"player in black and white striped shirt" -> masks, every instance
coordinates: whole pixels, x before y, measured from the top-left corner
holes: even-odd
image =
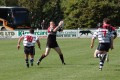
[[[97,53],[95,50],[94,57],[99,58],[100,58],[100,64],[99,69],[102,70],[104,63],[104,62],[106,58],[107,53],[111,47],[112,50],[113,48],[113,39],[114,37],[113,32],[112,34],[109,30],[109,27],[105,27],[107,28],[99,28],[94,34],[91,41],[91,46],[89,47],[93,48],[94,46],[94,42],[96,38],[98,38],[99,44],[97,48]]]

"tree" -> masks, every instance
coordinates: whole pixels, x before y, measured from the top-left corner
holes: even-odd
[[[18,0],[5,0],[5,5],[8,6],[18,6]]]
[[[111,19],[114,26],[116,26],[120,25],[120,17],[119,12],[120,14],[120,7],[119,5],[120,1],[119,3],[115,3],[119,1],[120,0],[70,0],[68,4],[68,0],[64,0],[66,1],[63,1],[64,7],[63,6],[64,11],[65,21],[66,25],[65,23],[65,28],[69,28],[71,29],[80,27],[83,28],[95,28],[98,22],[102,22],[103,18],[107,18],[106,17]]]
[[[31,21],[32,27],[38,28],[42,28],[40,27],[42,20],[45,20],[46,24],[46,29],[52,19],[54,21],[55,21],[56,25],[61,19],[64,19],[65,23],[65,28],[68,29],[85,28],[94,28],[96,27],[98,22],[102,22],[103,18],[107,18],[106,17],[111,19],[113,25],[116,26],[120,26],[120,0],[1,0],[0,3],[0,5],[13,6],[19,6],[27,8],[30,12],[31,16]]]
[[[31,26],[36,28],[40,28],[40,24],[43,19],[43,11],[42,13],[43,10],[44,0],[18,0],[19,2],[19,6],[27,8],[30,12],[31,17],[30,15],[31,19],[30,17],[31,21]]]
[[[0,6],[5,6],[5,0],[0,0]]]
[[[45,4],[43,8],[43,12],[45,16],[45,21],[48,23],[46,23],[48,27],[50,21],[52,20],[53,21],[57,24],[62,18],[63,20],[63,13],[61,9],[61,5],[60,7],[61,1],[59,0],[48,0]]]

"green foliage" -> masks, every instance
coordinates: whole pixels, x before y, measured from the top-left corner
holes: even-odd
[[[5,0],[0,0],[0,6],[5,6]]]
[[[5,5],[8,6],[18,6],[18,0],[3,0],[5,1]]]
[[[0,0],[0,5],[13,6],[19,6],[26,7],[31,13],[31,21],[32,27],[40,27],[42,20],[45,20],[46,28],[51,20],[55,21],[56,25],[61,19],[64,19],[65,23],[65,28],[69,29],[82,28],[92,28],[96,27],[96,26],[98,22],[102,22],[103,18],[105,18],[107,17],[111,19],[112,23],[112,25],[116,26],[120,26],[120,1],[118,0]]]
[[[120,12],[120,6],[113,1],[113,2],[110,0],[105,0],[107,1],[103,0],[104,1],[100,0],[79,0],[77,1],[71,0],[71,4],[69,1],[69,4],[67,0],[66,3],[65,2],[64,0],[64,3],[66,4],[65,7],[64,13],[66,22],[66,28],[75,28],[80,27],[84,28],[85,27],[90,28],[94,27],[93,28],[97,26],[95,25],[99,22],[102,22],[103,18],[106,18],[107,17],[111,19],[112,20],[112,24],[115,26],[116,26],[120,25],[119,18],[120,16],[118,15]]]
[[[19,6],[26,7],[28,10],[29,8],[29,10],[31,14],[31,23],[32,27],[40,27],[40,23],[42,20],[43,15],[42,17],[43,14],[42,11],[43,7],[41,6],[43,6],[42,2],[43,4],[42,0],[18,0],[19,2]]]

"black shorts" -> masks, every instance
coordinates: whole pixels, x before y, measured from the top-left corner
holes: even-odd
[[[52,41],[54,42],[47,42],[46,47],[50,48],[54,48],[59,47],[57,41]]]
[[[99,43],[98,48],[97,46],[97,50],[104,51],[108,52],[110,48],[110,43]]]
[[[27,54],[35,55],[35,47],[33,46],[27,47],[29,46],[24,46],[24,53]]]

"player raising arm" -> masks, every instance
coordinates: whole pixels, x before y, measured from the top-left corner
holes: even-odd
[[[50,26],[48,28],[48,34],[46,48],[44,55],[43,53],[42,55],[39,59],[37,63],[38,66],[42,60],[43,59],[50,53],[51,48],[52,48],[58,53],[60,58],[62,62],[62,64],[65,64],[63,55],[59,46],[58,45],[57,41],[56,40],[56,35],[57,31],[62,31],[61,25],[62,26],[63,25],[63,21],[60,21],[58,26],[55,26],[55,24],[52,20],[50,23]]]
[[[35,35],[34,34],[34,29],[30,29],[29,31],[30,33],[22,36],[18,39],[18,43],[17,47],[19,51],[21,41],[23,40],[24,49],[25,57],[26,65],[29,69],[29,57],[30,55],[30,60],[31,66],[33,66],[35,51],[35,43],[37,42],[39,49],[40,47],[40,43],[39,38]]]

